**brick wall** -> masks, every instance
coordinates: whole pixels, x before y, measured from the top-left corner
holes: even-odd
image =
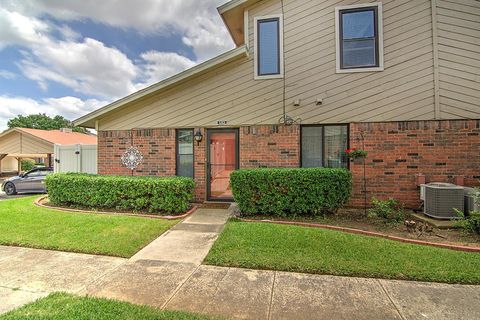
[[[368,155],[365,161],[367,188],[367,198],[369,202],[371,196],[382,198],[392,197],[412,208],[418,207],[420,203],[416,175],[424,174],[427,182],[449,182],[453,183],[456,176],[464,177],[465,184],[470,186],[477,185],[480,178],[480,120],[452,120],[448,121],[422,121],[379,123],[356,123],[350,125],[350,147],[362,149],[364,145]],[[350,204],[360,206],[364,204],[363,181],[363,161],[350,162],[350,168],[354,176],[354,196]]]
[[[137,169],[133,171],[133,175],[155,176],[171,176],[175,175],[176,158],[175,153],[175,129],[167,128],[150,129],[119,131],[105,131],[99,132],[98,141],[98,174],[132,175],[132,171],[124,167],[121,162],[121,157],[128,147],[133,144],[144,155],[144,161]],[[246,126],[239,129],[240,157],[240,168],[269,167],[299,167],[299,125],[287,127],[275,125]],[[200,129],[205,138],[198,144],[194,141],[194,170],[196,187],[195,196],[197,201],[204,201],[206,197],[206,134],[205,129]]]
[[[350,128],[350,148],[365,148],[369,153],[365,163],[367,183],[367,202],[374,195],[380,198],[393,197],[413,208],[419,205],[419,194],[415,175],[424,174],[428,182],[434,181],[453,182],[456,176],[464,177],[465,185],[477,185],[480,178],[480,120],[456,120],[454,121],[424,121],[377,123],[351,123]],[[99,132],[98,170],[100,174],[132,175],[131,171],[122,165],[120,159],[125,150],[133,143],[141,151],[145,158],[144,163],[134,171],[133,175],[171,176],[175,174],[175,129],[148,129],[144,130]],[[239,131],[240,151],[240,168],[275,167],[298,167],[300,163],[300,126],[260,125],[241,127]],[[196,201],[204,201],[206,197],[206,140],[205,129],[200,129],[205,139],[198,145],[194,141],[194,165],[196,188]],[[354,194],[351,202],[352,206],[362,206],[364,202],[363,183],[363,162],[350,162],[350,169],[354,176]]]
[[[277,167],[298,167],[300,162],[300,157],[299,153],[300,147],[300,126],[296,125],[289,126],[277,125],[261,125],[257,126],[242,127],[240,130],[240,168]]]
[[[103,131],[98,133],[98,174],[104,174],[127,175],[154,176],[171,176],[175,175],[175,129],[140,129],[142,130],[120,131]],[[137,147],[144,157],[144,161],[136,170],[132,171],[122,165],[121,161],[121,157],[126,150],[131,145]]]
[[[201,202],[206,200],[206,139],[206,134],[205,129],[197,129],[194,131],[200,130],[204,138],[200,143],[194,142],[194,165],[195,187],[195,197],[196,201]]]

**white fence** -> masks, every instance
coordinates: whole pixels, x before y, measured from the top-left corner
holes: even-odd
[[[76,145],[55,145],[54,152],[54,173],[75,172],[97,174],[97,145],[82,145],[78,144]]]

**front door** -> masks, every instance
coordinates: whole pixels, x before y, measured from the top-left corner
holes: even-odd
[[[207,153],[207,190],[208,200],[223,201],[231,201],[233,197],[230,185],[230,173],[239,168],[238,159],[238,129],[207,129],[207,142],[208,146]]]

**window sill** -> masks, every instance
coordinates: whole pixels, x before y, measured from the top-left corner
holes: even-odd
[[[384,68],[382,67],[373,67],[369,68],[361,68],[343,69],[336,68],[336,73],[349,73],[368,72],[375,72],[384,71]]]
[[[276,74],[274,75],[256,75],[254,76],[254,80],[261,80],[276,79],[280,79],[284,77],[283,74]]]

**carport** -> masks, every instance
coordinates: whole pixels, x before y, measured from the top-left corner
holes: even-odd
[[[9,171],[22,171],[21,166],[21,160],[28,158],[30,159],[41,158],[45,159],[45,166],[53,166],[52,156],[54,152],[54,148],[55,144],[60,145],[85,144],[97,144],[97,137],[93,135],[72,132],[71,129],[51,130],[43,130],[24,128],[13,128],[0,133],[0,174]]]

